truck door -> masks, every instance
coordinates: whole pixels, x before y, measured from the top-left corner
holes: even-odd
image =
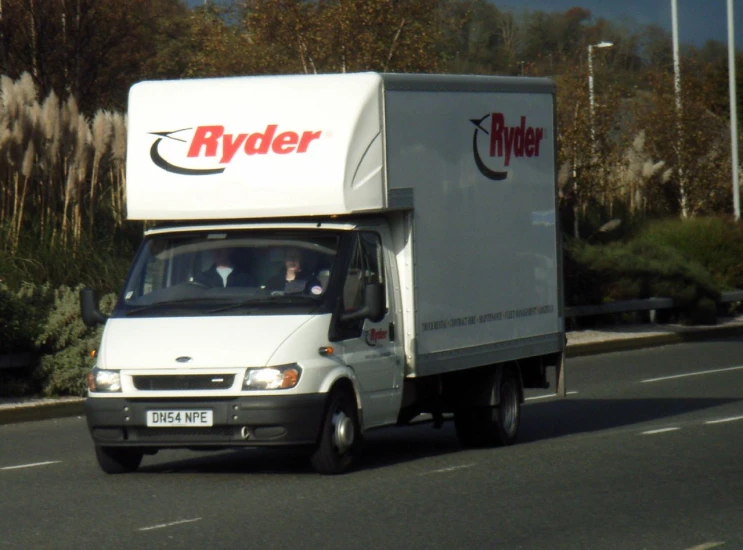
[[[354,249],[343,288],[343,304],[345,313],[351,313],[364,306],[364,285],[374,282],[382,283],[385,288],[387,308],[383,319],[376,323],[368,319],[346,323],[342,330],[344,360],[354,371],[362,394],[363,420],[365,428],[396,422],[402,391],[402,373],[401,346],[394,327],[394,286],[388,278],[391,273],[388,263],[394,260],[385,254],[381,233],[388,237],[385,227],[367,231],[360,231],[356,234]]]

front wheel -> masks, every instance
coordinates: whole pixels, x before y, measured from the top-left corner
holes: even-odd
[[[343,388],[335,388],[329,396],[317,447],[310,460],[315,471],[321,474],[334,475],[343,473],[351,469],[358,457],[362,439],[355,398],[350,390]]]
[[[141,463],[143,456],[142,452],[127,448],[113,447],[95,446],[96,458],[101,469],[108,474],[118,474],[132,472],[136,470]]]
[[[483,406],[463,408],[455,412],[455,429],[460,442],[467,447],[482,447],[511,445],[516,442],[520,421],[521,405],[519,395],[519,386],[516,378],[509,370],[503,373],[498,389],[499,395],[499,404],[492,407]]]

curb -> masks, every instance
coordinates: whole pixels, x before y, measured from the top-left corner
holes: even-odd
[[[78,416],[84,415],[84,397],[79,399],[59,401],[44,403],[38,403],[27,405],[22,405],[17,407],[0,409],[0,425],[23,422]]]
[[[566,349],[566,358],[580,357],[615,352],[651,348],[687,342],[696,342],[719,338],[743,335],[743,324],[730,326],[710,327],[694,329],[683,329],[678,332],[634,337],[596,342],[569,344]]]
[[[582,357],[607,353],[642,349],[688,342],[695,342],[719,338],[743,335],[743,324],[729,326],[709,327],[694,329],[682,329],[677,332],[644,336],[634,336],[597,342],[579,343],[568,344],[566,351],[566,358]],[[36,403],[9,408],[0,408],[0,425],[24,422],[84,415],[84,398],[50,402]]]

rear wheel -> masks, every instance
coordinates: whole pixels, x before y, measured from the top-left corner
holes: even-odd
[[[351,469],[357,460],[362,440],[355,398],[352,392],[345,388],[336,388],[330,394],[328,401],[317,447],[311,458],[312,465],[316,472],[328,475],[341,474]]]
[[[127,448],[97,446],[95,448],[96,457],[99,465],[104,472],[110,474],[116,474],[132,472],[136,470],[141,463],[143,456],[142,452]]]
[[[516,442],[520,421],[521,402],[520,404],[518,381],[511,371],[506,370],[501,378],[500,384],[497,390],[499,394],[499,404],[491,407],[485,406],[463,408],[456,411],[455,416],[455,425],[457,436],[462,444],[467,447],[483,447],[505,445],[510,445]]]

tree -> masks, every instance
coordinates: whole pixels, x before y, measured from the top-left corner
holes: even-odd
[[[678,169],[679,163],[683,166],[689,212],[691,216],[732,211],[731,191],[729,183],[730,143],[728,123],[712,112],[708,105],[708,99],[713,95],[712,88],[714,84],[705,78],[705,67],[695,60],[686,58],[682,65],[683,82],[681,100],[684,107],[681,114],[681,136],[678,132],[678,114],[675,107],[675,92],[672,73],[656,73],[651,79],[652,95],[649,102],[637,112],[637,127],[647,129],[647,148],[652,157],[666,162],[668,166],[673,168],[673,174],[669,182],[675,191],[668,198],[670,210],[677,214],[681,212]]]
[[[519,37],[518,27],[512,15],[503,14],[491,3],[484,0],[456,0],[442,3],[440,19],[441,23],[441,32],[440,47],[444,72],[486,74],[515,72],[517,65],[517,49]]]
[[[25,71],[30,72],[43,97],[53,91],[62,99],[74,95],[85,113],[100,107],[123,108],[126,104],[128,86],[151,72],[160,76],[178,76],[177,62],[167,68],[152,64],[156,60],[164,60],[156,54],[164,50],[164,44],[178,35],[189,11],[179,0],[3,0],[0,16],[0,38],[2,42],[6,75],[16,79]]]
[[[266,62],[262,57],[264,50],[255,44],[239,19],[236,5],[224,7],[209,3],[192,10],[187,20],[187,28],[177,46],[184,55],[185,63],[181,76],[190,77],[206,77],[233,76],[260,73]]]
[[[374,2],[357,2],[349,0],[308,1],[294,0],[246,0],[241,9],[242,21],[252,47],[259,51],[262,72],[275,73],[355,72],[360,71],[423,72],[435,70],[438,65],[436,46],[439,34],[436,16],[440,0],[413,0],[405,2],[390,0],[378,0]]]

